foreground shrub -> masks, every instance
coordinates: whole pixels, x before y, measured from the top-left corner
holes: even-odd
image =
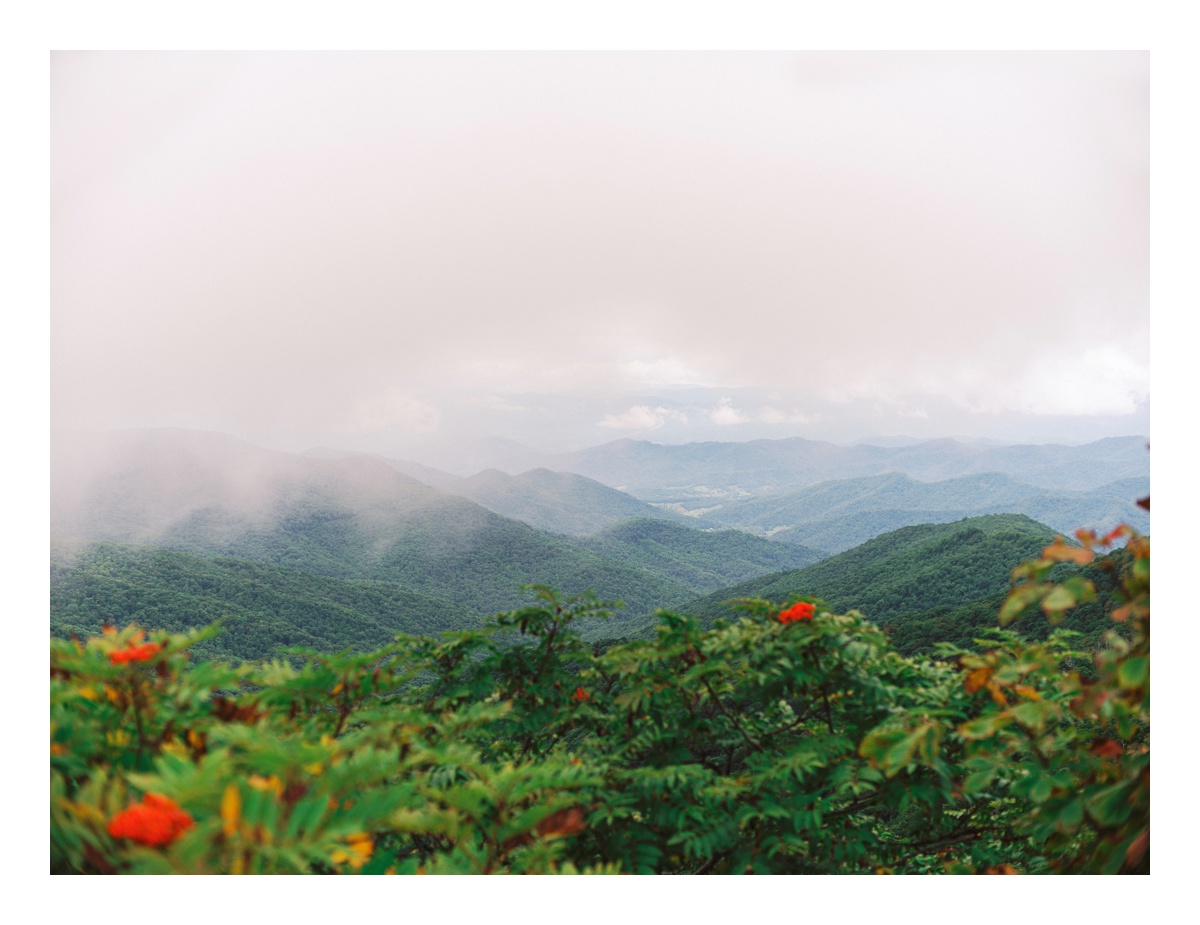
[[[971,650],[943,645],[935,658],[905,658],[859,613],[833,614],[819,601],[737,601],[740,615],[703,631],[691,617],[662,611],[653,641],[588,647],[575,630],[579,621],[604,617],[610,608],[588,597],[565,600],[540,587],[531,606],[492,618],[481,630],[399,639],[369,653],[289,651],[290,662],[192,664],[189,651],[218,628],[183,634],[108,629],[97,638],[51,642],[51,869],[58,872],[215,873],[618,873],[1086,872],[1149,871],[1149,540],[1126,532],[1047,547],[1041,558],[1020,568],[1001,619],[1056,619],[1095,593],[1078,575],[1057,583],[1059,562],[1089,562],[1106,543],[1128,538],[1126,554],[1101,560],[1120,572],[1120,627],[1097,653],[1077,651],[1064,630],[1039,643],[999,629]]]

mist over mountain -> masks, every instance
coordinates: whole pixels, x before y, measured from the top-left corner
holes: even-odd
[[[580,475],[538,468],[513,476],[491,468],[470,477],[442,485],[445,491],[468,498],[495,512],[524,521],[540,529],[576,536],[590,534],[630,518],[654,518],[680,523],[694,521],[676,512],[652,506],[627,494]]]
[[[357,456],[364,456],[377,459],[397,471],[432,487],[439,488],[456,481],[461,478],[449,472],[409,460],[396,459],[375,454],[369,454],[323,447],[308,449],[301,455],[321,459],[341,459]]]
[[[1104,532],[1122,521],[1148,533],[1150,517],[1134,502],[1149,493],[1149,477],[1127,478],[1084,491],[1039,489],[997,472],[924,483],[898,472],[883,475],[823,482],[797,492],[727,503],[704,514],[701,522],[722,524],[770,536],[773,540],[802,543],[836,552],[855,546],[880,533],[920,523],[942,523],[982,514],[1022,513],[1068,535],[1081,526]]]
[[[495,469],[510,474],[515,474],[543,466],[548,458],[548,453],[510,438],[495,436],[481,438],[467,435],[453,436],[424,445],[419,449],[417,458],[431,466],[454,473],[460,478],[467,477],[488,469]]]
[[[386,543],[390,526],[445,508],[448,501],[433,488],[399,472],[377,458],[360,455],[321,459],[273,451],[223,434],[200,431],[153,429],[111,432],[75,438],[67,447],[56,448],[52,473],[51,528],[55,534],[137,543],[201,543],[219,552],[220,544],[242,542],[245,535],[295,526],[298,508],[345,507],[357,516],[364,541]]]
[[[696,605],[701,616],[712,617],[721,598],[749,593],[783,598],[795,592],[833,595],[839,606],[871,606],[884,618],[905,600],[918,609],[960,606],[1001,591],[1013,564],[1054,533],[1123,520],[1148,531],[1149,517],[1132,503],[1149,490],[1146,475],[1111,478],[1147,465],[1141,438],[1102,440],[1085,467],[1074,447],[996,447],[945,440],[889,447],[845,447],[802,440],[669,446],[620,440],[558,461],[636,481],[651,502],[582,474],[538,468],[511,475],[491,468],[464,479],[412,462],[322,448],[303,455],[271,450],[219,433],[161,429],[100,433],[56,445],[52,478],[52,625],[91,631],[97,618],[195,625],[222,613],[238,631],[237,651],[262,653],[289,640],[321,646],[372,644],[389,631],[476,627],[485,615],[521,605],[525,584],[546,584],[573,595],[592,588],[604,599],[624,601],[617,625],[593,633],[626,636],[644,631],[655,609]],[[995,471],[925,482],[898,471],[832,480],[785,492],[775,488],[842,464],[870,468],[898,465],[929,474],[972,465],[1002,465],[1060,485],[1104,481],[1087,489],[1043,488]],[[944,536],[958,540],[882,562],[876,553]],[[929,564],[937,558],[944,573],[976,576],[951,581],[964,594],[940,595]],[[871,589],[899,583],[909,590],[886,594]]]
[[[667,445],[624,439],[553,458],[546,463],[557,470],[577,472],[650,501],[671,501],[700,506],[717,499],[724,501],[802,488],[823,481],[897,472],[924,481],[996,472],[1040,488],[1078,490],[1093,488],[1118,479],[1149,476],[1149,458],[1145,438],[1134,436],[1108,438],[1079,446],[1054,445],[994,446],[946,439],[889,447],[862,444],[846,446],[800,438],[733,443],[713,442]]]
[[[524,523],[494,513],[469,500],[441,492],[400,473],[380,460],[358,455],[339,459],[314,459],[266,450],[223,435],[175,431],[143,431],[107,434],[75,444],[74,453],[56,469],[52,508],[52,534],[63,537],[153,545],[198,555],[236,557],[335,578],[384,581],[469,608],[474,617],[518,605],[524,583],[550,584],[573,594],[592,588],[606,598],[624,600],[632,614],[687,598],[691,589],[547,535]]]

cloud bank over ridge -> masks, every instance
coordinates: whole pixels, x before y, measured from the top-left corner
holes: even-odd
[[[389,449],[470,432],[506,433],[553,448],[642,433],[670,439],[903,432],[903,424],[984,435],[1061,433],[1060,419],[1081,419],[1081,433],[1137,432],[1149,424],[1148,56],[1140,53],[103,53],[53,55],[52,406],[57,425],[87,427],[158,425],[209,427],[294,447],[330,443]]]

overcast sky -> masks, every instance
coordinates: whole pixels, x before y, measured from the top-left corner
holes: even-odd
[[[56,53],[52,66],[52,412],[56,427],[169,425],[224,430],[287,449],[325,445],[410,455],[421,443],[465,436],[505,435],[553,451],[629,436],[668,441],[800,435],[845,440],[876,434],[967,435],[1047,441],[1149,432],[1149,55],[1142,53],[425,53]]]

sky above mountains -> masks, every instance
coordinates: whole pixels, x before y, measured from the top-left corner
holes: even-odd
[[[102,53],[55,53],[52,64],[52,412],[56,427],[184,426],[217,429],[289,450],[326,445],[402,455],[457,437],[498,435],[556,452],[627,436],[670,442],[798,436],[845,441],[886,434],[1074,442],[1149,431],[1148,55],[1143,53]]]

